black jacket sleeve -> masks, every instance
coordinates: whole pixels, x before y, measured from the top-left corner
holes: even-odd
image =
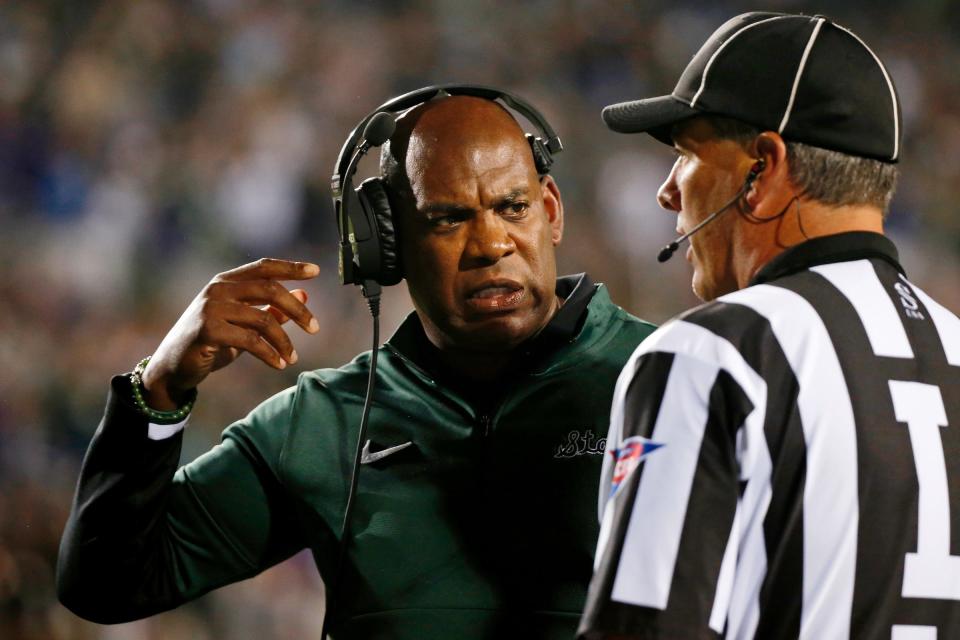
[[[133,405],[127,376],[114,377],[105,413],[85,456],[72,509],[63,535],[57,569],[57,588],[60,601],[77,615],[99,623],[124,622],[167,610],[223,584],[252,576],[303,548],[288,521],[290,516],[280,483],[260,451],[243,437],[242,429],[227,433],[219,446],[177,471],[183,432],[159,441],[148,438],[148,420]]]

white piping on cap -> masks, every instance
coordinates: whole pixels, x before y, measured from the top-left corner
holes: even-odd
[[[894,161],[898,159],[899,149],[899,122],[898,113],[900,108],[897,100],[895,88],[889,75],[885,67],[879,58],[870,47],[853,32],[840,25],[834,23],[835,26],[850,35],[862,45],[872,56],[879,67],[887,83],[891,98],[893,107],[894,137],[894,150],[890,160]]]
[[[822,18],[818,18],[801,58],[794,80],[788,103],[781,122],[778,129],[778,133],[782,134],[789,120],[795,100],[797,89],[808,59],[810,52],[822,26],[825,20]]]
[[[778,20],[796,17],[794,16],[776,16],[768,18],[746,25],[734,33],[713,53],[705,66],[701,80],[700,86],[690,103],[690,107],[695,107],[699,97],[704,90],[707,76],[712,65],[718,54],[738,36],[747,30],[754,27],[774,20]]]

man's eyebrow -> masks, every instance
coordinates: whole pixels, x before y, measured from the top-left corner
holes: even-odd
[[[429,218],[433,217],[437,214],[452,215],[469,215],[476,212],[473,208],[455,203],[439,202],[434,203],[429,203],[419,208],[419,212]]]
[[[510,205],[522,197],[527,196],[530,191],[529,187],[519,187],[515,188],[505,195],[496,199],[495,202],[495,208],[499,208]]]
[[[449,215],[471,215],[477,212],[474,208],[451,202],[433,202],[418,208],[419,212],[429,218],[438,214]],[[494,208],[500,208],[508,206],[523,197],[528,195],[530,191],[529,187],[524,186],[514,188],[504,195],[497,198],[494,202]]]

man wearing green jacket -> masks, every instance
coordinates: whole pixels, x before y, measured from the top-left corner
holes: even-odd
[[[311,549],[324,582],[336,587],[327,625],[333,638],[572,638],[590,579],[597,534],[596,493],[613,384],[632,351],[653,329],[613,304],[604,288],[583,275],[557,278],[554,253],[563,233],[563,208],[558,187],[550,175],[540,175],[518,122],[497,102],[470,96],[436,98],[409,111],[400,120],[383,157],[384,176],[397,217],[400,256],[415,310],[380,350],[373,404],[343,564],[340,538],[371,355],[365,352],[343,367],[302,373],[296,386],[269,399],[225,431],[220,445],[178,470],[182,425],[202,379],[247,351],[279,370],[298,359],[281,324],[288,318],[311,334],[319,329],[302,292],[278,284],[317,276],[316,264],[262,260],[216,276],[194,300],[138,375],[114,377],[105,415],[87,453],[61,549],[57,582],[62,602],[80,616],[103,623],[127,621],[169,609],[219,586],[253,576],[304,548]]]

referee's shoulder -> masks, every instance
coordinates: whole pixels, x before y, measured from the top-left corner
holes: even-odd
[[[796,283],[811,279],[810,272],[801,272],[776,281],[746,287],[694,308],[678,316],[677,319],[709,326],[726,335],[749,334],[779,317],[789,317],[796,312],[797,305],[804,305],[808,304],[804,296],[796,292]]]
[[[779,306],[775,304],[756,304],[757,297],[776,297],[775,285],[765,284],[745,288],[692,308],[676,316],[662,326],[638,347],[638,352],[665,351],[684,354],[695,357],[704,357],[718,349],[725,350],[721,343],[727,343],[738,350],[746,344],[756,344],[776,340],[771,329],[772,324],[780,324],[781,315],[789,321],[792,310],[789,306]],[[792,330],[803,331],[804,327],[791,322]]]

